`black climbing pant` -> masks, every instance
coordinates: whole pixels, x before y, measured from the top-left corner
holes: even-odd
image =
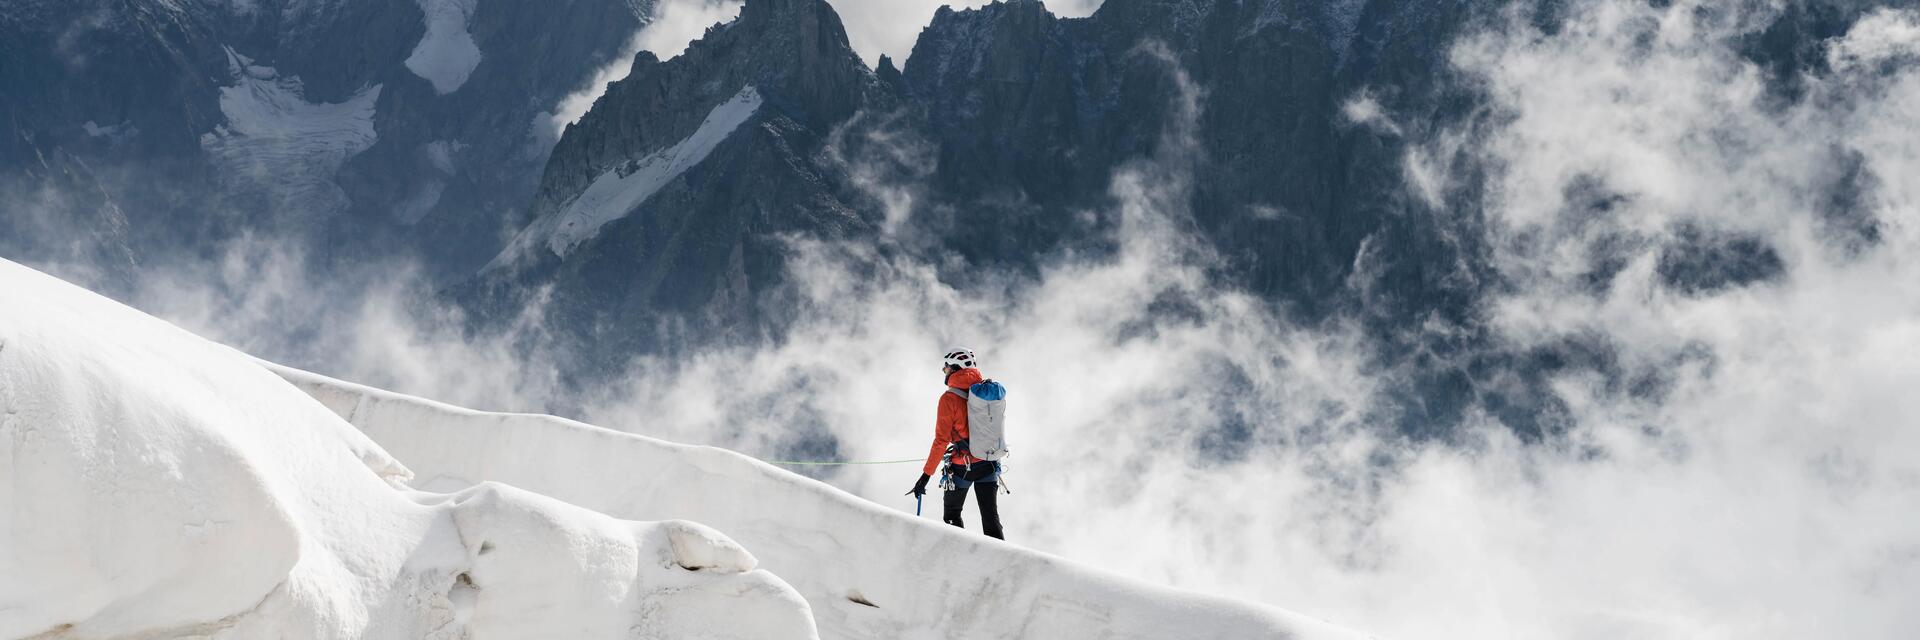
[[[943,521],[957,527],[964,527],[962,512],[969,487],[973,488],[980,513],[983,533],[991,537],[1004,540],[1001,523],[997,509],[997,494],[999,488],[992,462],[979,462],[972,464],[963,477],[969,480],[976,478],[996,478],[994,481],[975,481],[964,483],[958,488],[945,491]]]

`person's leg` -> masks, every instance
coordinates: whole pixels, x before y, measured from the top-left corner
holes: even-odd
[[[997,502],[998,482],[994,482],[979,482],[974,484],[976,498],[980,512],[983,531],[985,535],[998,539],[1005,540],[997,510]]]
[[[943,518],[946,523],[954,526],[964,528],[962,517],[962,510],[967,492],[967,487],[962,487],[944,491],[944,513]]]

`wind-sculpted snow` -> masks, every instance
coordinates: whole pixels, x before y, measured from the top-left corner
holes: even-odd
[[[808,604],[731,539],[707,527],[684,521],[640,522],[617,519],[497,482],[465,483],[458,492],[434,495],[407,487],[411,472],[380,446],[245,355],[25,267],[0,259],[0,456],[8,462],[0,474],[0,638],[700,638],[751,640],[816,637]]]
[[[714,524],[756,551],[762,566],[784,577],[808,599],[824,638],[898,639],[967,638],[971,640],[1090,638],[1109,639],[1356,638],[1361,636],[1287,611],[1139,583],[945,525],[932,518],[912,518],[728,450],[675,444],[544,415],[479,412],[375,389],[275,365],[268,366],[412,465],[421,488],[447,492],[495,481],[523,487],[618,517],[674,517]],[[704,557],[707,551],[681,550],[681,558]]]

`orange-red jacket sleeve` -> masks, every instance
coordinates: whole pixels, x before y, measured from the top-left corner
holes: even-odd
[[[957,424],[964,419],[965,405],[958,401],[958,396],[943,390],[938,406],[933,440],[927,460],[923,468],[923,474],[931,476],[937,468],[957,428]]]

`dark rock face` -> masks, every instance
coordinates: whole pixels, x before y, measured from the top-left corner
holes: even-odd
[[[1778,253],[1763,240],[1750,236],[1711,234],[1692,227],[1679,231],[1675,244],[1663,249],[1656,264],[1656,273],[1666,285],[1686,294],[1709,293],[1771,280],[1784,274],[1785,265]]]
[[[1174,92],[1162,51],[1204,92],[1201,120],[1191,142],[1201,153],[1190,212],[1227,262],[1221,273],[1242,286],[1316,314],[1332,308],[1364,242],[1372,236],[1377,255],[1390,256],[1388,290],[1429,292],[1442,276],[1403,264],[1448,263],[1466,248],[1428,245],[1437,220],[1404,197],[1398,165],[1404,140],[1346,123],[1340,107],[1375,85],[1396,90],[1379,98],[1384,110],[1427,114],[1412,124],[1435,127],[1470,113],[1465,104],[1447,104],[1466,94],[1449,84],[1444,48],[1452,33],[1482,9],[1463,3],[1110,0],[1088,19],[1059,19],[1034,0],[1015,0],[966,11],[941,11],[923,34],[904,70],[906,86],[938,145],[937,198],[990,223],[980,227],[1018,230],[987,239],[936,226],[957,253],[986,264],[1020,264],[1085,234],[1065,222],[1073,209],[1102,206],[1114,168],[1159,146]]]
[[[589,370],[612,368],[634,353],[673,344],[752,335],[783,314],[771,309],[784,265],[784,233],[807,233],[837,238],[870,232],[876,219],[846,202],[843,186],[819,156],[829,134],[861,108],[888,104],[891,99],[849,46],[838,16],[821,0],[755,0],[733,22],[713,27],[679,56],[664,62],[642,51],[627,78],[614,84],[556,146],[532,209],[533,225],[479,277],[452,290],[452,295],[484,316],[510,318],[542,288],[552,321],[575,338]],[[605,222],[563,250],[552,247],[543,222],[587,210],[583,194],[596,184],[670,166],[679,168],[640,201],[598,210]],[[736,126],[715,125],[744,104],[754,105]],[[687,162],[691,149],[720,136],[703,159]]]
[[[552,139],[537,119],[619,53],[651,5],[612,0],[475,3],[463,25],[480,61],[457,87],[445,94],[406,65],[428,31],[421,3],[397,0],[261,0],[241,4],[211,0],[100,2],[6,0],[0,8],[0,174],[20,179],[55,154],[89,166],[93,184],[117,202],[129,226],[128,242],[117,250],[135,256],[204,250],[239,232],[296,237],[325,262],[411,251],[441,276],[470,272],[497,250],[499,229],[525,210]],[[11,257],[33,257],[61,239],[14,236],[0,240]],[[248,116],[271,121],[249,131]],[[27,215],[10,208],[0,218]]]

